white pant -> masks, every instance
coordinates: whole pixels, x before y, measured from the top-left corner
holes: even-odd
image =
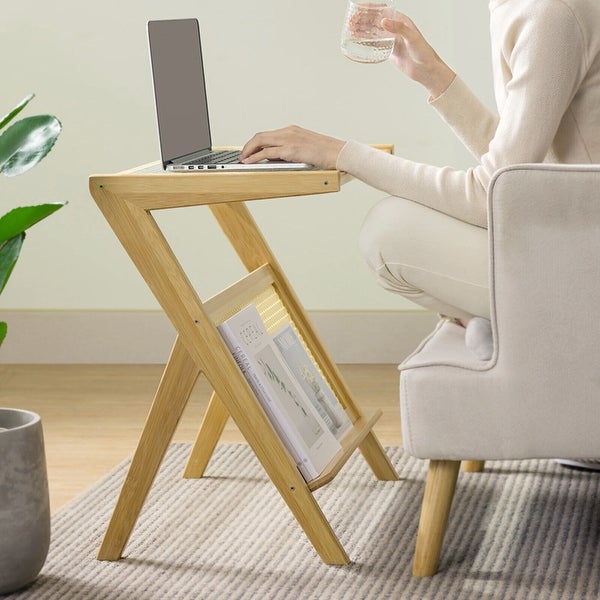
[[[475,315],[489,318],[488,261],[488,230],[458,220],[442,213],[405,199],[397,197],[388,197],[379,202],[370,210],[361,229],[359,243],[362,254],[382,286],[428,309],[451,317],[468,318]]]

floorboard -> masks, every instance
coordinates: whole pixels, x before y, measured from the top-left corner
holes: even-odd
[[[161,365],[0,365],[0,406],[28,409],[40,414],[43,423],[50,492],[51,510],[54,512],[83,492],[102,476],[132,453],[136,445],[163,369]],[[398,399],[398,372],[395,365],[341,365],[340,370],[355,400],[367,413],[376,408],[381,408],[384,414],[374,429],[383,445],[399,445],[401,441]],[[212,389],[201,375],[175,435],[175,441],[194,441]],[[227,442],[244,442],[243,438],[230,418],[221,440]]]

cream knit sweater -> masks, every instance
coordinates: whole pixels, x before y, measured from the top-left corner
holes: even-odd
[[[548,162],[571,163],[600,163],[600,0],[490,0],[490,7],[494,87],[499,117],[491,113],[470,91],[458,76],[448,89],[431,103],[480,163],[467,171],[421,164],[386,154],[354,141],[347,142],[338,157],[338,168],[389,194],[409,199],[481,227],[487,227],[487,192],[491,176],[500,168],[511,164]]]

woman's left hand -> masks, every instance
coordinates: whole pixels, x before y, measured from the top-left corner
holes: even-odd
[[[251,164],[266,160],[283,160],[289,162],[298,162],[307,163],[322,169],[335,169],[338,156],[345,143],[344,141],[295,126],[289,126],[282,129],[258,133],[253,136],[245,145],[242,150],[241,161],[247,164]]]

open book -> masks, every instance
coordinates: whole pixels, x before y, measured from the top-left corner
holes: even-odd
[[[326,422],[310,400],[283,358],[279,349],[269,334],[255,306],[249,305],[221,324],[218,328],[227,345],[278,434],[295,461],[301,473],[307,482],[317,477],[342,447]]]

